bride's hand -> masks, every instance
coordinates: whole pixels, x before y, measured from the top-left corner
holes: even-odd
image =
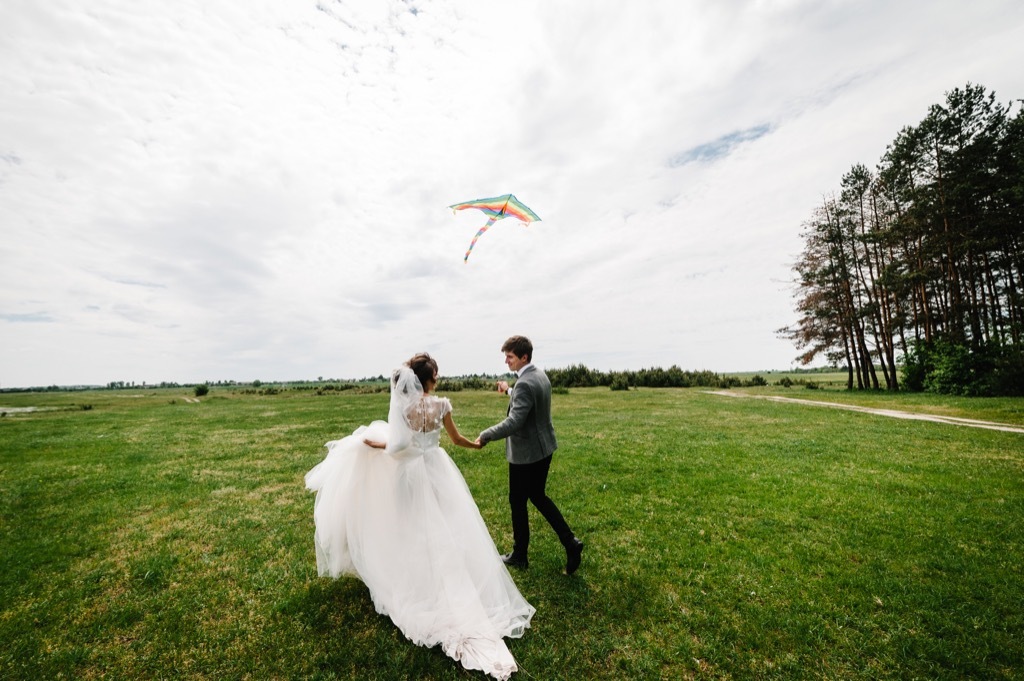
[[[378,449],[385,449],[386,445],[385,443],[372,440],[368,439],[364,439],[364,443],[369,446]]]

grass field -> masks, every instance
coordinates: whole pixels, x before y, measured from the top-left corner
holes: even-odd
[[[529,632],[509,644],[522,669],[517,679],[1022,679],[1024,674],[1024,436],[759,400],[734,400],[691,389],[613,391],[594,388],[554,396],[559,444],[548,489],[587,546],[578,575],[562,575],[564,552],[536,514],[529,571],[512,573],[524,596],[539,609]],[[475,679],[437,649],[421,649],[404,640],[390,621],[376,614],[361,581],[318,579],[312,543],[312,496],[303,489],[303,474],[323,457],[322,444],[386,414],[388,395],[310,394],[246,395],[216,388],[198,404],[185,389],[0,395],[0,407],[39,407],[0,417],[0,679]],[[821,400],[884,400],[885,406],[1024,424],[1023,400],[976,400],[771,387],[744,390]],[[506,472],[499,444],[475,453],[446,445],[468,482],[500,550],[510,546]],[[471,437],[504,413],[504,399],[492,392],[452,392],[458,426]]]

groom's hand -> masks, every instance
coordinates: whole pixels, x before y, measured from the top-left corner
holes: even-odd
[[[507,394],[509,390],[509,386],[507,382],[502,380],[497,382],[496,386],[498,392]]]

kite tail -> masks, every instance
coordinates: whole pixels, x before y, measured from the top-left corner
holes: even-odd
[[[468,263],[468,258],[481,235],[485,233],[497,220],[499,216],[494,216],[488,220],[488,221],[474,236],[469,247],[464,256],[464,263]]]

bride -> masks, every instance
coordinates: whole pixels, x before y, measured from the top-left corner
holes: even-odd
[[[359,427],[352,435],[327,444],[327,457],[304,476],[307,488],[316,492],[314,511],[317,570],[321,576],[355,575],[367,585],[377,612],[384,614],[414,643],[428,647],[440,644],[445,653],[470,670],[481,670],[498,679],[507,679],[518,668],[503,638],[521,638],[535,611],[518,591],[498,553],[461,473],[438,442],[442,425],[454,443],[465,448],[480,448],[460,434],[453,421],[450,400],[430,394],[437,382],[437,363],[425,352],[408,360],[392,377],[388,421]]]

